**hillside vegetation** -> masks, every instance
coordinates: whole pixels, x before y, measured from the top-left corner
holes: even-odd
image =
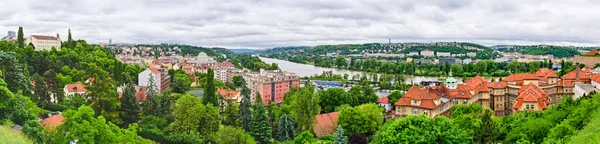
[[[25,136],[19,132],[10,128],[10,126],[0,126],[0,144],[30,144],[33,142],[25,137],[27,136]]]

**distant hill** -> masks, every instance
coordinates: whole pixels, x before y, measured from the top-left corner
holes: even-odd
[[[228,49],[231,51],[236,54],[250,54],[263,52],[265,50],[255,49]]]
[[[583,47],[567,47],[563,46],[545,45],[499,45],[497,46],[493,46],[492,48],[499,51],[504,52],[518,52],[523,54],[536,55],[547,55],[551,54],[555,57],[559,58],[572,57],[581,53],[577,50],[579,49],[583,49]]]

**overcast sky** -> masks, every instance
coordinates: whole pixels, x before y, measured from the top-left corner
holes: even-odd
[[[58,33],[66,40],[67,29],[71,28],[74,39],[84,39],[91,43],[107,43],[110,38],[113,42],[138,43],[158,43],[171,42],[202,46],[214,46],[232,48],[265,48],[281,46],[311,46],[325,44],[387,42],[389,37],[394,42],[411,42],[460,41],[481,43],[485,45],[506,44],[535,44],[578,45],[583,46],[600,45],[600,1],[596,0],[385,0],[378,1],[368,0],[179,0],[0,0],[0,33],[3,37],[10,30],[17,31],[18,26],[24,26],[25,35],[54,35]]]

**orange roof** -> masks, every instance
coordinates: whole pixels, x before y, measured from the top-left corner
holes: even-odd
[[[579,75],[579,77],[581,80],[586,79],[590,79],[592,74],[592,71],[588,69],[581,69]],[[577,73],[576,70],[574,70],[566,74],[562,77],[562,79],[575,80],[576,78]]]
[[[378,103],[385,104],[389,104],[389,100],[387,96],[383,96],[385,97],[381,97],[378,101]]]
[[[489,88],[495,89],[499,89],[506,88],[507,86],[507,82],[489,82],[485,84],[487,85],[486,86]]]
[[[336,130],[337,124],[337,120],[338,118],[339,112],[330,112],[332,113],[328,113],[317,115],[315,117],[316,121],[313,130],[314,132],[317,137],[333,134]]]
[[[62,121],[66,118],[64,117],[60,114],[57,115],[54,115],[47,118],[41,121],[41,125],[46,126],[47,126],[51,129],[53,129],[58,126],[64,123]]]
[[[486,80],[480,76],[478,75],[474,77],[469,80],[468,80],[464,83],[471,89],[475,89],[476,87],[477,86],[482,84],[488,81]]]
[[[544,77],[545,78],[556,78],[559,76],[554,71],[547,68],[541,68],[536,72],[536,76],[540,78]]]
[[[537,102],[541,108],[547,108],[548,103],[549,105],[548,97],[547,93],[543,90],[534,85],[535,84],[530,83],[530,84],[522,86],[519,90],[519,95],[516,100],[518,102],[514,104],[513,108],[519,108],[522,106],[523,102]]]
[[[49,36],[35,35],[30,35],[33,37],[37,39],[44,40],[58,40],[58,38],[53,36]]]
[[[401,106],[411,106],[425,108],[429,109],[433,109],[437,106],[434,101],[439,100],[443,94],[448,93],[448,89],[442,86],[427,86],[422,88],[416,87],[418,86],[413,86],[401,99],[397,101],[394,105]],[[421,101],[420,105],[412,105],[411,102],[413,100],[417,100]]]
[[[511,82],[515,81],[532,80],[537,80],[538,78],[536,74],[523,73],[521,74],[513,74],[503,78],[502,79],[503,82]]]
[[[149,68],[151,72],[155,74],[159,74],[161,72],[159,70],[153,67],[151,67]]]
[[[190,65],[185,65],[181,68],[184,69],[192,69],[194,67]]]
[[[81,84],[68,84],[64,86],[66,87],[68,92],[85,92],[87,91],[83,85]]]
[[[137,91],[136,93],[136,97],[137,101],[145,101],[146,99],[146,93],[143,91]]]
[[[592,79],[591,77],[592,81],[598,82],[596,83],[600,83],[600,74],[596,74],[592,75]]]
[[[450,90],[449,94],[449,98],[453,99],[456,98],[471,98],[472,96],[472,94],[468,91],[470,90],[468,86],[465,84],[458,84],[455,90]]]
[[[218,94],[225,97],[230,98],[236,98],[236,97],[239,93],[239,91],[233,90],[231,90],[219,88],[217,92],[217,94]]]
[[[235,65],[233,63],[229,62],[223,62],[215,64],[215,66],[222,67],[235,67]]]
[[[586,54],[590,55],[594,55],[599,53],[600,51],[595,49],[593,50],[591,50]]]

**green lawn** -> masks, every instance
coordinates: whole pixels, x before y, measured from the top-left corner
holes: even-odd
[[[10,128],[10,126],[0,126],[0,144],[29,144],[33,143],[32,141],[26,138],[26,136],[21,133]]]

